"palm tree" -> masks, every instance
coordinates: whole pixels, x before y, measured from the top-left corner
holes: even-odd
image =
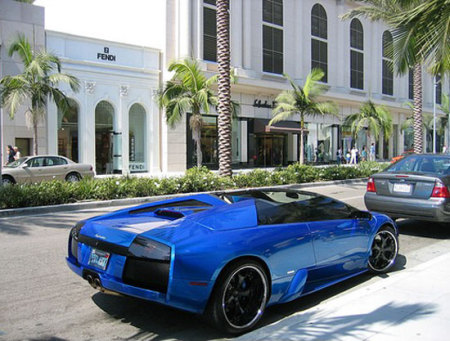
[[[432,65],[431,70],[434,75],[450,72],[450,0],[433,0],[413,1],[401,0],[404,2],[410,2],[414,5],[402,12],[393,19],[393,23],[397,28],[395,34],[401,48],[405,49],[412,41],[416,40],[419,48],[419,53],[426,61]]]
[[[223,176],[232,176],[231,164],[232,162],[231,139],[231,98],[230,75],[230,55],[229,22],[229,0],[216,0],[217,10],[217,51],[219,76],[218,79],[218,124],[219,146],[219,174]]]
[[[270,120],[269,125],[285,120],[295,115],[300,114],[300,164],[304,164],[304,147],[303,143],[305,130],[305,116],[326,115],[326,114],[337,115],[338,110],[335,104],[331,102],[318,102],[317,97],[326,91],[326,86],[318,82],[324,77],[324,72],[319,69],[313,69],[307,77],[303,87],[298,86],[287,74],[283,75],[289,80],[293,90],[286,90],[281,92],[276,98],[276,106],[273,110],[273,118]]]
[[[24,65],[24,69],[21,74],[14,76],[5,76],[0,82],[2,88],[0,93],[2,102],[7,109],[9,109],[10,117],[13,118],[19,107],[27,102],[31,104],[27,109],[25,113],[30,124],[33,128],[33,152],[35,156],[38,152],[37,126],[45,117],[48,100],[53,100],[59,109],[64,113],[69,109],[70,105],[68,99],[62,91],[57,88],[58,84],[62,82],[68,84],[73,91],[77,92],[79,88],[79,82],[77,78],[71,75],[61,72],[61,63],[58,57],[43,50],[37,52],[33,51],[30,44],[24,35],[20,34],[10,47],[8,53],[10,57],[16,52],[21,59]]]
[[[367,128],[367,132],[369,137],[373,136],[377,142],[382,134],[387,142],[393,131],[393,126],[391,114],[385,107],[376,105],[370,100],[361,105],[359,112],[347,116],[344,122],[344,125],[350,127],[352,135],[356,137],[359,131]]]
[[[425,0],[363,0],[363,2],[369,5],[359,7],[342,16],[343,20],[359,16],[365,17],[374,21],[383,20],[393,31],[393,47],[391,52],[393,56],[396,70],[400,74],[404,74],[412,68],[413,72],[414,131],[414,151],[417,153],[423,153],[422,110],[422,64],[425,58],[420,43],[422,38],[418,31],[413,35],[402,35],[401,33],[408,29],[404,22],[400,22],[399,18],[403,16],[405,12],[413,10],[427,1]]]
[[[207,78],[200,69],[198,63],[190,59],[172,62],[167,70],[175,72],[171,80],[166,83],[164,88],[158,93],[157,100],[160,108],[164,108],[166,112],[166,120],[169,126],[173,127],[180,122],[185,113],[191,113],[189,124],[192,134],[193,139],[196,144],[197,162],[197,166],[201,168],[202,162],[201,139],[201,128],[203,124],[202,116],[202,112],[209,113],[210,106],[216,106],[218,101],[211,88],[212,84],[217,83],[217,75]]]

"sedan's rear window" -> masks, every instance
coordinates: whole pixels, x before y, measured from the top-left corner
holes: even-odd
[[[406,172],[439,174],[440,175],[445,175],[450,174],[450,157],[445,156],[421,155],[413,155],[405,158],[401,160],[389,167],[386,171],[389,172],[399,172],[404,173]]]

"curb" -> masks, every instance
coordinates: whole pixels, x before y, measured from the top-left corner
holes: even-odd
[[[126,205],[133,205],[168,199],[175,197],[187,196],[192,194],[226,192],[231,191],[235,191],[238,189],[229,189],[231,190],[205,192],[185,193],[180,193],[168,195],[135,198],[117,199],[101,201],[92,201],[46,206],[27,207],[10,209],[6,209],[0,210],[0,218],[6,217],[27,215],[36,214],[42,214],[54,212],[73,211],[91,209],[105,207],[110,207]],[[267,190],[281,188],[288,188],[299,189],[307,187],[315,187],[336,185],[343,184],[361,184],[366,182],[368,178],[357,178],[359,179],[339,180],[331,181],[296,184],[281,185],[265,187],[247,188],[248,189],[254,189],[258,188]]]

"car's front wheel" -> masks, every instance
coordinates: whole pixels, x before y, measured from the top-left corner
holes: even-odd
[[[384,273],[390,270],[394,266],[398,253],[399,248],[398,239],[394,229],[388,226],[384,226],[379,229],[376,234],[372,243],[371,253],[368,264],[371,271],[375,273]]]
[[[212,295],[209,307],[206,313],[214,326],[230,334],[241,334],[250,330],[254,327],[263,315],[269,294],[268,280],[264,269],[256,262],[249,260],[243,260],[226,269],[224,273],[219,277],[216,287]]]

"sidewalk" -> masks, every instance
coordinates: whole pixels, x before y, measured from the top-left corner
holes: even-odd
[[[403,340],[407,341],[422,340],[450,340],[450,332],[450,256],[450,252],[411,268],[391,273],[387,277],[349,293],[327,301],[307,310],[303,311],[272,324],[242,336],[236,340],[362,340],[378,341]],[[450,247],[450,241],[443,242]]]

